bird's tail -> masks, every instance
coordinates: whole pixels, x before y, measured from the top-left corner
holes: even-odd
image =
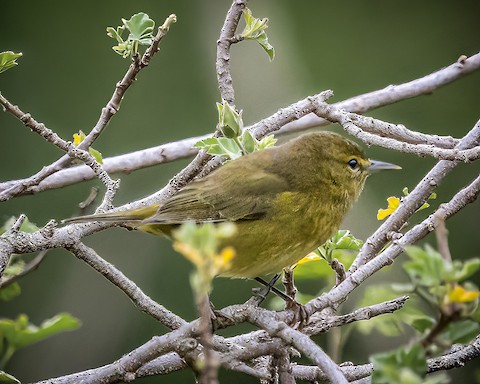
[[[101,213],[81,216],[69,218],[62,220],[62,224],[77,223],[92,222],[96,221],[105,222],[116,222],[120,223],[133,222],[139,222],[155,214],[159,208],[159,204],[154,204],[146,207],[128,210],[111,212]]]

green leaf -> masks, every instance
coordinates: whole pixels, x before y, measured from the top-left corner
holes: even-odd
[[[16,349],[23,347],[30,344],[38,342],[58,333],[76,329],[80,326],[80,321],[77,319],[66,313],[61,313],[45,321],[38,327],[30,323],[29,323],[27,315],[19,315],[16,320],[12,320],[6,319],[0,320],[0,334],[4,336],[10,346]]]
[[[238,158],[242,156],[242,150],[236,141],[233,139],[228,138],[224,137],[220,137],[219,136],[218,141],[220,145],[225,152],[226,155],[232,159],[234,159]]]
[[[122,18],[123,25],[116,28],[111,27],[107,27],[107,35],[117,41],[118,45],[111,47],[115,52],[121,55],[125,58],[137,54],[139,45],[151,45],[153,38],[153,33],[155,22],[146,14],[142,12],[134,15],[128,20]],[[130,33],[125,41],[122,36],[126,29]]]
[[[242,136],[241,135],[241,140],[245,154],[254,152],[257,148],[257,141],[248,130],[244,130]]]
[[[90,147],[88,151],[89,151],[90,155],[92,155],[99,164],[103,164],[103,158],[101,152]]]
[[[418,315],[414,315],[408,316],[408,320],[405,321],[412,326],[414,328],[421,334],[425,334],[427,330],[431,329],[434,325],[436,320],[431,317],[421,314],[416,314]]]
[[[431,247],[427,245],[424,249],[414,246],[406,247],[406,254],[410,257],[410,261],[405,262],[402,266],[412,281],[416,282],[421,285],[428,287],[437,287],[442,283],[445,273],[445,264],[440,254]]]
[[[122,21],[125,26],[130,32],[129,39],[139,41],[143,45],[151,45],[152,33],[154,29],[155,23],[147,14],[141,12],[136,14],[135,14],[128,20],[122,19]]]
[[[253,39],[257,38],[262,31],[267,28],[268,18],[260,19],[253,17],[251,10],[249,8],[245,8],[243,11],[244,18],[246,26],[245,26],[244,30],[241,34],[242,37],[246,39]]]
[[[478,258],[468,259],[464,262],[458,260],[454,260],[450,268],[446,271],[445,276],[445,280],[449,282],[459,282],[468,278],[477,272],[480,268],[480,259]]]
[[[374,355],[369,359],[373,363],[374,369],[372,376],[372,383],[377,384],[423,384],[427,368],[425,353],[421,345],[415,344],[412,346],[401,348],[391,352]]]
[[[268,38],[265,30],[268,26],[268,18],[260,19],[256,18],[252,16],[251,9],[245,8],[243,12],[245,23],[246,25],[244,30],[240,35],[245,39],[256,40],[269,56],[270,61],[274,60],[275,52],[274,47],[268,42]]]
[[[332,258],[335,257],[339,258],[347,256],[351,252],[357,252],[362,247],[363,243],[360,239],[355,238],[348,230],[339,230],[325,243],[317,249],[317,253],[330,263]]]
[[[258,146],[258,150],[262,150],[267,148],[272,147],[276,144],[277,141],[278,140],[274,138],[274,135],[270,135],[266,137],[265,137],[259,141]]]
[[[4,72],[19,64],[15,61],[24,54],[20,53],[15,53],[11,51],[5,51],[0,53],[0,73]]]
[[[468,343],[479,333],[480,329],[480,324],[474,321],[468,320],[463,320],[457,322],[451,323],[447,326],[446,330],[441,334],[442,339],[446,340],[447,343],[452,344],[459,343],[464,344]]]
[[[124,41],[122,37],[123,31],[125,30],[125,26],[118,26],[117,29],[116,29],[112,27],[107,27],[107,35],[112,38],[116,39],[119,43],[123,43]]]
[[[262,47],[269,57],[269,61],[273,61],[275,57],[275,50],[273,46],[268,42],[268,38],[265,32],[263,30],[262,33],[255,39],[260,45]]]
[[[238,143],[233,139],[222,137],[218,138],[210,138],[202,140],[194,144],[194,146],[201,149],[206,150],[208,154],[219,156],[223,156],[231,159],[235,159],[242,156],[242,150]]]
[[[0,383],[14,383],[21,384],[21,382],[13,376],[3,371],[0,371]]]
[[[217,103],[217,108],[219,117],[219,121],[220,129],[225,137],[230,138],[235,138],[242,134],[243,128],[242,111],[238,112],[226,101],[222,99],[222,103]]]
[[[4,301],[8,301],[19,295],[21,293],[21,289],[19,284],[17,283],[19,282],[15,282],[7,286],[0,289],[0,300]]]

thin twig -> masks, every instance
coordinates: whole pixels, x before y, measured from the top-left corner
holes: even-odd
[[[314,315],[312,317],[307,325],[302,328],[302,332],[308,335],[315,335],[320,333],[324,333],[330,330],[331,328],[343,326],[357,321],[368,320],[371,318],[385,314],[392,313],[398,310],[402,309],[408,299],[408,296],[403,296],[398,298],[358,309],[350,313],[344,315],[332,316],[325,318],[321,318],[317,321]]]
[[[141,69],[148,65],[152,57],[158,50],[158,45],[160,41],[167,33],[171,24],[176,21],[175,15],[170,15],[159,29],[157,34],[152,40],[152,44],[146,51],[140,60],[133,60],[122,80],[118,82],[110,99],[102,110],[99,118],[95,126],[87,135],[77,148],[80,150],[87,150],[104,130],[112,117],[120,108],[120,104],[128,88],[132,85]],[[0,189],[0,201],[4,201],[20,194],[32,187],[37,185],[47,177],[64,168],[71,163],[71,156],[64,155],[56,161],[48,166],[44,167],[34,175],[15,184],[6,189]],[[3,98],[0,98],[0,103],[6,108]]]
[[[88,151],[84,150],[79,146],[77,147],[70,142],[64,140],[54,132],[43,124],[38,122],[29,114],[24,112],[18,107],[9,102],[4,96],[0,94],[0,103],[5,107],[5,111],[13,115],[21,121],[34,132],[40,135],[48,142],[54,145],[66,153],[72,159],[77,158],[83,161],[86,165],[90,167],[95,174],[102,182],[106,186],[107,190],[104,201],[104,207],[107,208],[110,204],[118,187],[118,183],[111,179],[107,172],[103,169],[101,165]],[[0,200],[6,200],[9,194],[10,189],[0,194]]]
[[[212,325],[211,316],[212,314],[208,295],[203,295],[199,299],[198,306],[200,317],[198,331],[200,341],[203,347],[203,360],[198,379],[199,384],[214,384],[218,383],[218,367],[219,365],[212,347],[213,347]]]
[[[480,145],[474,146],[473,148],[463,149],[456,147],[452,149],[444,148],[440,148],[434,145],[430,144],[429,145],[420,143],[411,144],[407,142],[381,136],[367,132],[362,129],[376,127],[375,131],[379,132],[384,135],[392,131],[398,131],[397,127],[393,124],[369,117],[365,117],[360,115],[342,110],[323,102],[319,102],[315,111],[317,115],[334,123],[339,123],[347,132],[363,141],[369,145],[374,145],[402,152],[411,153],[421,157],[430,156],[439,159],[469,162],[480,158]]]
[[[5,279],[0,278],[0,289],[4,288],[13,283],[19,280],[20,278],[37,269],[46,256],[49,250],[45,250],[40,252],[37,256],[28,263],[25,266],[20,273]]]
[[[437,244],[437,249],[444,261],[448,264],[452,264],[452,259],[449,246],[448,239],[448,231],[445,222],[445,218],[444,218],[437,214],[435,216],[436,224],[436,228],[435,232]]]

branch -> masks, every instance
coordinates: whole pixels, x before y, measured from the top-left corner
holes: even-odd
[[[189,157],[196,154],[197,150],[192,146],[198,141],[211,136],[209,135],[194,137],[141,150],[121,155],[103,159],[103,169],[110,174],[117,173],[123,173],[128,174],[136,170]],[[52,189],[60,188],[95,178],[94,172],[87,165],[79,165],[72,167],[63,169],[49,176],[43,180],[37,185],[32,186],[17,195],[33,194]],[[0,183],[0,193],[20,183],[22,184],[26,183],[28,179],[21,179]]]
[[[275,319],[274,315],[265,311],[260,311],[256,307],[257,311],[250,311],[248,321],[266,330],[269,335],[273,337],[279,337],[288,345],[292,345],[301,352],[319,367],[326,375],[331,382],[341,384],[349,384],[336,363],[335,364],[325,352],[306,335],[290,327],[284,323]]]
[[[46,141],[54,145],[66,153],[70,159],[77,158],[84,162],[102,182],[106,187],[107,191],[102,204],[102,208],[106,208],[110,207],[114,196],[119,186],[119,183],[111,179],[107,172],[103,169],[101,164],[87,151],[75,146],[72,142],[66,141],[61,138],[54,132],[43,124],[38,122],[29,114],[24,112],[12,104],[4,97],[0,93],[0,102],[4,107],[6,111],[19,119],[26,126],[36,133],[43,137]],[[8,190],[0,195],[0,201],[6,200],[10,191]]]
[[[441,205],[434,214],[415,226],[399,239],[394,241],[390,247],[363,265],[353,272],[340,284],[329,292],[319,297],[312,300],[308,303],[304,307],[307,314],[311,315],[325,308],[344,301],[349,293],[350,293],[364,281],[369,277],[384,267],[392,264],[397,257],[401,254],[406,246],[413,244],[435,229],[438,224],[437,216],[447,219],[464,207],[477,199],[480,193],[480,175],[472,183],[455,194],[453,198],[447,203]]]
[[[308,335],[314,335],[327,332],[331,328],[343,326],[350,323],[363,320],[368,320],[371,318],[381,315],[394,312],[403,308],[404,304],[408,299],[408,295],[391,300],[358,309],[348,314],[336,316],[330,316],[324,319],[322,318],[317,321],[313,315],[308,324],[302,329],[302,332]]]
[[[359,95],[343,101],[333,104],[333,106],[347,111],[360,113],[423,94],[430,94],[435,90],[475,71],[480,68],[480,52],[463,61],[453,64],[427,76],[403,84],[389,86],[381,90]],[[210,135],[187,139],[115,157],[104,159],[104,168],[108,173],[123,172],[129,173],[135,170],[191,156],[198,151],[191,146],[197,141]],[[315,115],[312,110],[301,109],[300,101],[280,110],[275,114],[248,128],[256,132],[257,138],[279,129],[279,133],[297,132],[316,126],[323,126],[331,123]],[[63,170],[55,176],[50,176],[39,184],[36,182],[13,195],[4,195],[6,190],[18,184],[26,185],[31,178],[11,181],[0,183],[0,197],[10,198],[14,196],[39,192],[50,189],[62,187],[94,178],[94,174],[84,165]],[[449,136],[428,135],[414,131],[410,131],[401,125],[387,127],[388,137],[413,144],[420,143],[427,145],[434,145],[440,148],[452,148],[460,141]],[[292,111],[296,119],[284,119],[283,112]],[[364,129],[371,133],[382,134],[373,127]],[[161,153],[156,156],[157,151]]]
[[[86,137],[78,146],[78,150],[87,150],[90,146],[99,136],[104,130],[112,117],[120,108],[120,104],[128,88],[132,85],[141,69],[148,65],[153,55],[159,50],[158,47],[160,41],[167,33],[171,24],[176,21],[175,15],[170,15],[159,29],[157,35],[153,38],[151,46],[145,52],[141,60],[137,58],[132,62],[122,80],[117,84],[112,96],[103,109],[95,126]],[[34,175],[26,179],[20,180],[6,189],[0,187],[0,201],[4,201],[23,193],[33,186],[37,186],[42,180],[67,166],[71,163],[71,156],[64,155],[58,160],[46,167],[44,167]],[[5,103],[6,99],[0,96],[0,103],[10,112]],[[13,114],[18,118],[20,119],[20,116]]]
[[[432,373],[444,370],[463,367],[468,362],[480,356],[480,336],[477,336],[472,342],[465,346],[462,346],[458,349],[439,357],[431,358],[427,360],[427,373]],[[321,381],[327,379],[326,375],[317,367],[301,365],[295,365],[291,368],[296,379],[308,381]],[[373,364],[365,364],[354,366],[341,366],[340,368],[349,381],[358,380],[369,377],[373,372]]]
[[[82,243],[80,242],[67,246],[66,249],[72,252],[75,256],[84,261],[94,269],[105,277],[125,293],[139,309],[156,319],[171,329],[178,329],[186,324],[185,320],[176,315],[148,297],[135,283],[127,278],[124,274],[98,255],[93,249],[88,247]]]
[[[387,234],[398,231],[404,224],[428,198],[432,192],[458,163],[446,160],[442,160],[437,163],[417,185],[414,189],[403,201],[398,208],[365,242],[360,252],[349,269],[349,273],[355,271],[358,267],[374,257],[377,252],[384,246],[387,240]],[[469,133],[460,141],[455,148],[460,150],[469,148],[476,145],[480,139],[480,119]]]
[[[398,131],[400,127],[393,124],[384,122],[380,120],[344,111],[326,103],[320,102],[315,112],[319,116],[328,120],[334,123],[339,123],[347,132],[363,141],[369,145],[374,145],[402,152],[411,153],[421,157],[430,156],[439,159],[469,162],[480,158],[480,145],[467,149],[459,149],[457,145],[454,149],[440,148],[432,144],[428,144],[416,143],[412,144],[387,137],[392,132]],[[378,132],[374,135],[361,129],[369,129]]]
[[[390,85],[382,89],[350,98],[346,100],[333,104],[335,107],[343,109],[347,111],[361,113],[403,100],[423,95],[430,95],[433,91],[475,71],[480,68],[480,52],[468,58],[462,56],[454,63],[435,72],[418,79],[413,80],[409,82],[397,85]],[[397,132],[393,132],[392,138],[411,143],[420,142],[439,146],[435,136],[410,131],[402,129]],[[299,121],[291,123],[284,127],[282,131],[292,132],[329,124],[329,122],[313,114],[310,114]],[[450,138],[450,147],[453,147],[456,143],[454,139]]]
[[[230,47],[233,42],[233,38],[243,10],[247,4],[247,0],[234,0],[230,8],[227,13],[225,21],[221,30],[220,36],[217,42],[216,67],[217,80],[221,98],[225,100],[233,106],[235,97],[234,93],[233,82],[231,74],[230,59]]]

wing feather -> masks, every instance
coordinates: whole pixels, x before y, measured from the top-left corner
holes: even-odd
[[[147,224],[179,224],[187,221],[204,222],[215,222],[245,220],[254,220],[264,216],[279,193],[289,190],[288,185],[284,179],[257,166],[252,161],[242,163],[242,177],[237,174],[238,164],[232,168],[229,163],[206,177],[191,183],[169,199],[159,209],[156,214],[143,222]],[[230,194],[226,191],[235,191]]]

